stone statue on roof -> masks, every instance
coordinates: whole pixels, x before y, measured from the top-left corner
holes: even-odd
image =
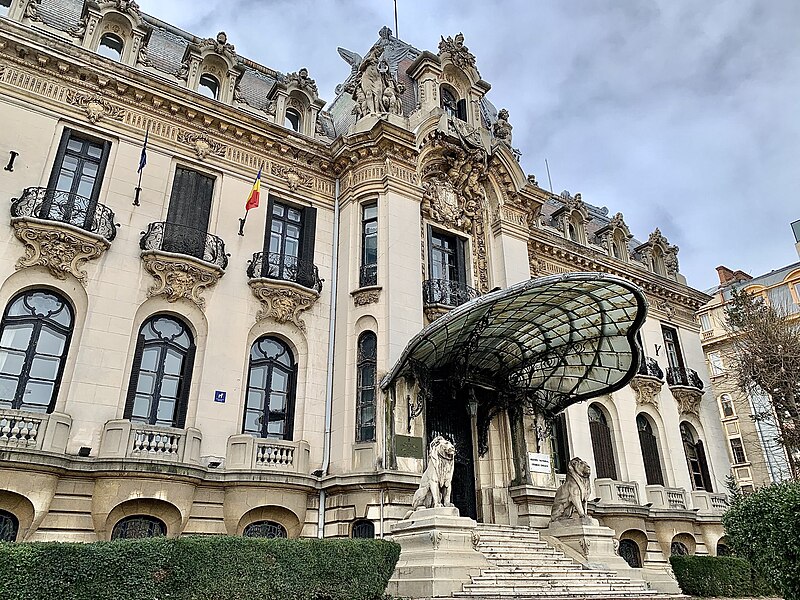
[[[493,125],[492,130],[496,139],[506,144],[510,147],[512,142],[512,127],[508,120],[509,118],[509,113],[507,109],[503,108],[498,113],[497,120]]]
[[[348,61],[353,69],[357,69],[354,79],[348,83],[345,89],[350,92],[356,104],[353,110],[357,120],[364,116],[372,114],[390,114],[403,115],[401,97],[406,88],[394,79],[389,70],[389,65],[384,54],[391,31],[385,28],[382,32],[381,39],[374,45],[362,60],[357,54],[347,51],[339,50],[340,55]]]

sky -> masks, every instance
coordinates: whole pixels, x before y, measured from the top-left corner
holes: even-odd
[[[418,48],[436,52],[440,37],[463,32],[483,79],[493,85],[488,97],[496,107],[509,109],[514,145],[522,151],[521,163],[526,173],[535,174],[541,187],[549,187],[544,159],[548,159],[554,192],[581,193],[584,201],[622,213],[633,234],[643,242],[656,227],[679,249],[680,269],[691,285],[702,290],[717,284],[715,267],[722,264],[757,275],[798,261],[790,224],[800,217],[800,2],[794,0],[398,0],[399,38]],[[285,73],[307,67],[324,100],[333,101],[335,88],[351,71],[335,50],[340,46],[365,55],[384,24],[395,30],[393,0],[138,0],[143,11],[201,37],[212,37],[224,29],[239,55]]]

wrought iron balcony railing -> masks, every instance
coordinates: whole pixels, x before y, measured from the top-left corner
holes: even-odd
[[[443,279],[430,279],[424,281],[422,286],[423,298],[423,305],[428,306],[437,304],[452,307],[456,307],[480,296],[478,291],[458,281]]]
[[[224,241],[219,237],[197,228],[165,222],[153,222],[148,225],[147,231],[143,232],[140,242],[140,249],[145,250],[157,250],[190,256],[215,265],[224,270],[228,264],[228,256],[225,251]]]
[[[359,281],[359,286],[362,287],[377,286],[377,264],[369,264],[360,266]]]
[[[698,390],[703,390],[704,384],[695,370],[688,368],[667,368],[667,383],[671,386],[679,386],[692,387]]]
[[[640,363],[638,371],[638,375],[648,376],[657,378],[663,381],[665,375],[655,359],[648,357],[643,357]]]
[[[104,205],[82,196],[66,191],[37,187],[30,187],[25,189],[19,198],[12,199],[11,212],[12,217],[31,217],[54,222],[69,224],[91,233],[99,235],[111,242],[115,237],[117,230],[114,221],[115,217],[113,211]]]
[[[274,279],[293,282],[321,293],[322,287],[322,281],[319,277],[318,268],[310,261],[303,260],[299,258],[276,253],[256,252],[250,262],[246,272],[250,279],[261,278]]]

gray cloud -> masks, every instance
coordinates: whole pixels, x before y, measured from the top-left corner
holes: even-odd
[[[508,0],[488,3],[475,0],[414,2],[399,0],[400,38],[422,49],[436,49],[439,37],[463,31],[484,78],[492,84],[491,101],[510,110],[515,143],[523,152],[522,166],[546,186],[545,157],[550,163],[555,191],[582,192],[584,200],[622,213],[640,240],[656,227],[680,247],[681,268],[691,284],[701,288],[713,286],[718,263],[760,274],[796,260],[789,223],[800,217],[800,203],[794,196],[800,187],[800,112],[797,108],[800,91],[800,4],[794,0],[704,0],[576,0],[552,1]],[[325,99],[333,100],[335,86],[347,76],[349,68],[336,54],[337,45],[364,53],[377,38],[377,32],[385,23],[393,28],[392,0],[211,0],[204,2],[139,0],[144,11],[202,37],[224,28],[240,54],[285,73],[307,65]]]

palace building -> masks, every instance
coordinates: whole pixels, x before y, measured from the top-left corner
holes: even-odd
[[[303,537],[382,537],[408,512],[433,435],[449,436],[457,448],[453,498],[462,514],[490,524],[547,527],[554,492],[573,456],[592,466],[592,515],[614,531],[619,552],[634,569],[666,571],[670,553],[718,554],[725,547],[721,522],[729,460],[694,315],[710,298],[688,286],[679,272],[678,251],[658,229],[642,241],[631,234],[621,214],[594,206],[577,193],[551,194],[521,169],[507,110],[497,110],[463,36],[443,37],[436,51],[419,51],[382,28],[373,46],[341,51],[343,80],[327,109],[309,69],[283,74],[238,55],[225,33],[200,38],[143,13],[132,0],[0,0],[0,103],[7,133],[0,143],[0,194],[10,201],[6,224],[0,227],[0,536],[7,541],[90,541],[149,535],[222,534]],[[241,224],[246,199],[260,170],[261,200]],[[144,139],[147,165],[139,172]]]

